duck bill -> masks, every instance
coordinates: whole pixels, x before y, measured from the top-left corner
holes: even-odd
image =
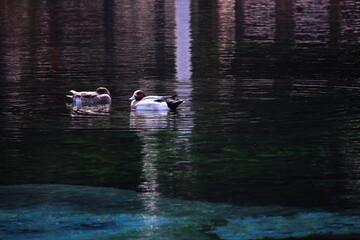
[[[129,100],[135,100],[135,96],[131,96],[133,97],[129,98]]]

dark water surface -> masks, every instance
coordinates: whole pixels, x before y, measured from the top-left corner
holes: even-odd
[[[107,191],[97,187],[113,187],[137,195],[144,209],[160,209],[151,216],[164,217],[168,204],[162,208],[161,201],[181,201],[201,206],[201,212],[208,208],[223,210],[221,204],[229,204],[241,215],[245,208],[278,206],[281,217],[300,207],[302,220],[331,218],[333,223],[318,221],[329,229],[290,235],[257,235],[249,230],[249,237],[241,237],[238,216],[210,218],[200,224],[201,232],[193,229],[184,238],[179,237],[187,224],[171,234],[171,239],[245,239],[260,239],[264,237],[284,237],[323,233],[360,234],[360,108],[360,2],[355,0],[256,0],[152,0],[148,1],[126,0],[83,1],[59,0],[23,0],[9,1],[0,2],[0,182],[2,194],[16,197],[3,198],[1,205],[5,212],[17,200],[21,208],[34,204],[43,212],[54,211],[36,203],[24,203],[29,193],[42,195],[47,186],[87,185],[94,191]],[[185,100],[177,112],[161,113],[138,113],[130,111],[128,99],[136,89],[142,89],[153,95],[176,95]],[[71,106],[66,96],[69,90],[94,90],[99,86],[108,87],[113,97],[112,105],[99,108],[80,108]],[[0,239],[25,239],[15,233],[5,231],[10,212],[0,217]],[[263,211],[255,222],[246,217],[242,225],[270,221],[274,226],[274,214]],[[163,239],[158,235],[125,235],[121,239]],[[75,236],[71,232],[62,239],[116,239],[111,237]],[[331,227],[344,220],[333,218],[332,214],[349,215],[348,210],[353,212],[341,228]],[[171,218],[156,226],[167,237],[166,227],[179,220]],[[285,219],[289,233],[297,232],[292,227],[301,219]],[[134,228],[143,233],[149,230],[137,226],[144,224],[133,214]],[[315,210],[329,211],[315,217],[302,212]],[[41,235],[28,235],[26,239],[39,239]],[[81,203],[88,195],[75,196]],[[127,213],[140,206],[130,204]],[[252,227],[270,232],[265,226]],[[203,227],[210,222],[218,227]],[[230,226],[225,235],[220,229]],[[102,222],[90,226],[101,228]],[[202,206],[206,203],[221,205]],[[168,213],[177,216],[181,213]]]

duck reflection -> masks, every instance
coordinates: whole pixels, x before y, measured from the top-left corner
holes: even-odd
[[[145,130],[150,131],[158,131],[162,129],[170,129],[175,124],[174,121],[174,117],[177,113],[178,112],[158,111],[132,111],[130,114],[130,127],[133,128]]]
[[[110,115],[110,104],[97,105],[89,106],[79,104],[69,103],[67,105],[67,109],[71,110],[70,111],[70,115],[73,117],[77,117],[96,116],[105,116]]]
[[[177,166],[179,162],[188,162],[189,156],[190,134],[193,127],[192,123],[192,119],[185,114],[174,112],[130,112],[130,128],[136,130],[138,136],[142,143],[142,151],[143,157],[141,161],[142,164],[141,183],[139,187],[141,191],[140,196],[143,200],[144,207],[149,211],[147,212],[154,214],[158,209],[158,199],[160,196],[161,179],[164,174],[168,174],[172,167]],[[192,169],[182,169],[187,171]]]

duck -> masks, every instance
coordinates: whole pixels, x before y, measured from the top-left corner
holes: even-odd
[[[111,104],[112,99],[111,99],[109,90],[104,87],[100,87],[95,90],[97,91],[83,91],[79,92],[74,90],[69,90],[72,95],[68,95],[66,96],[70,98],[73,100],[73,104],[78,105],[90,105],[107,104]]]
[[[144,91],[142,90],[136,90],[133,94],[131,98],[128,99],[132,101],[129,107],[133,110],[148,111],[163,111],[170,110],[174,111],[180,104],[184,102],[184,100],[182,100],[176,99],[177,95],[169,96],[146,96]]]

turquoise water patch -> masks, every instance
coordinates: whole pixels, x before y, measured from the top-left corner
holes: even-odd
[[[245,240],[250,239],[277,238],[302,237],[317,234],[339,234],[360,233],[359,216],[338,215],[338,213],[320,212],[305,212],[303,213],[299,213],[293,216],[265,216],[228,219],[228,223],[224,226],[217,227],[212,232],[218,235],[220,238],[230,240],[237,240],[241,239]]]
[[[141,194],[133,191],[96,187],[64,185],[16,185],[18,186],[0,186],[0,194],[3,198],[0,204],[0,239],[14,240],[27,239],[35,240],[40,239],[66,240],[75,239],[89,240],[96,239],[104,240],[121,239],[159,239],[174,240],[197,239],[201,240],[222,239],[228,240],[237,239],[253,239],[299,237],[315,234],[360,234],[360,211],[342,212],[308,211],[303,209],[289,208],[279,206],[251,207],[232,206],[228,204],[188,201]]]
[[[95,215],[90,213],[80,212],[75,212],[70,209],[63,208],[58,206],[40,207],[17,210],[10,210],[0,211],[1,216],[0,223],[0,238],[3,239],[75,239],[107,239],[112,236],[119,236],[134,233],[144,233],[155,230],[160,227],[165,227],[170,224],[174,224],[170,219],[159,216],[155,216],[136,214],[129,214],[111,213],[104,215]]]

